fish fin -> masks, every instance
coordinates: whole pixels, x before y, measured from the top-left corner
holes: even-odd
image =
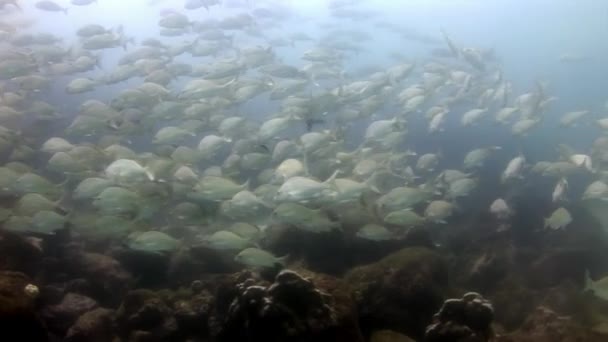
[[[310,172],[309,163],[308,153],[305,151],[303,151],[302,156],[303,159],[302,162],[304,169],[304,174],[308,176],[310,176]]]
[[[365,180],[364,184],[366,184],[369,189],[378,194],[382,193],[381,192],[377,187],[375,183],[375,182],[377,175],[377,171],[374,171],[370,177],[366,180]]]
[[[585,269],[585,273],[584,286],[583,292],[590,291],[590,290],[593,291],[594,287],[593,281],[590,276],[590,273],[588,269]]]
[[[145,172],[145,173],[147,177],[150,181],[154,181],[155,180],[155,176],[154,175],[148,168],[144,168]]]
[[[359,199],[359,202],[363,209],[373,217],[380,221],[384,221],[384,217],[382,214],[381,209],[372,198],[371,194],[362,194]]]
[[[338,169],[333,172],[333,173],[328,179],[323,182],[323,183],[328,184],[333,184],[333,183],[335,179],[341,171]]]

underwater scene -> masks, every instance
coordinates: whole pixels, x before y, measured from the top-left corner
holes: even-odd
[[[0,0],[0,332],[2,341],[61,342],[608,342],[608,18],[608,2],[599,0]]]

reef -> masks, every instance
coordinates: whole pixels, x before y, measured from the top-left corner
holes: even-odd
[[[514,247],[503,235],[478,235],[477,241],[464,233],[455,240],[447,241],[443,251],[428,245],[403,247],[396,250],[393,242],[381,253],[381,245],[349,245],[348,253],[371,253],[348,266],[354,259],[342,255],[342,266],[330,265],[328,269],[346,269],[344,273],[323,273],[318,269],[322,262],[312,252],[288,269],[264,272],[245,270],[217,252],[201,246],[178,250],[168,255],[125,254],[122,246],[75,243],[75,238],[68,235],[34,239],[0,231],[0,246],[8,247],[0,259],[3,268],[12,270],[0,272],[0,326],[3,332],[20,334],[28,341],[104,342],[109,341],[202,341],[225,342],[239,341],[268,342],[314,341],[377,342],[449,342],[603,341],[607,340],[608,304],[581,290],[581,269],[585,265],[597,265],[601,272],[602,264],[597,262],[598,254],[584,252],[577,243],[570,246],[562,241],[537,249],[527,246]],[[557,241],[570,235],[552,237]]]

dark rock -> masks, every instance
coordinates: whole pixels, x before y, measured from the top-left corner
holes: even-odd
[[[539,294],[540,300],[540,305],[550,308],[559,314],[572,315],[582,319],[589,314],[586,313],[590,310],[589,303],[600,304],[598,301],[593,299],[593,295],[589,293],[585,294],[581,291],[581,285],[571,281],[565,281],[557,286],[543,290],[541,294]],[[586,299],[591,299],[590,301]]]
[[[79,273],[85,276],[89,281],[93,292],[96,298],[100,298],[105,305],[118,305],[121,297],[125,295],[128,289],[133,285],[134,281],[130,273],[126,271],[120,262],[109,256],[97,253],[82,253],[79,257],[77,265]]]
[[[169,340],[176,337],[178,333],[178,328],[176,320],[171,309],[164,300],[157,293],[147,290],[135,290],[128,293],[124,299],[116,314],[116,320],[119,330],[119,334],[125,337],[131,336],[131,340],[143,341],[148,339],[147,335],[154,340]],[[140,336],[136,338],[132,336]]]
[[[214,297],[211,314],[208,323],[211,336],[219,336],[224,331],[224,321],[225,321],[232,303],[240,294],[238,285],[251,278],[255,278],[255,275],[250,272],[245,270],[234,274],[227,275],[223,277],[215,279],[215,286],[213,289]],[[263,282],[258,279],[258,283],[263,283]]]
[[[173,309],[175,318],[179,327],[181,333],[190,336],[207,336],[209,332],[208,325],[209,313],[211,310],[213,299],[211,294],[206,291],[200,291],[199,293],[187,300],[178,300],[174,305]]]
[[[337,321],[339,328],[338,340],[343,341],[363,341],[364,339],[359,326],[357,309],[357,305],[355,301],[354,295],[349,285],[342,280],[329,275],[318,273],[314,273],[303,269],[297,271],[307,278],[312,280],[316,287],[325,293],[329,294],[333,299],[333,311]]]
[[[354,290],[357,302],[361,327],[367,336],[374,330],[388,329],[403,333],[416,339],[422,338],[426,327],[431,323],[434,314],[442,304],[447,285],[447,267],[444,260],[435,252],[429,249],[420,247],[412,247],[403,249],[388,256],[376,263],[356,268],[352,270],[345,276],[345,280]]]
[[[378,261],[389,254],[408,246],[417,246],[430,247],[434,245],[432,239],[427,229],[417,228],[409,230],[405,235],[398,238],[384,241],[372,241],[357,237],[356,233],[361,227],[355,224],[349,225],[342,223],[342,229],[324,233],[312,233],[291,227],[281,226],[272,226],[265,231],[264,247],[276,255],[288,255],[294,259],[302,261],[306,268],[319,273],[338,274],[343,274],[354,266]]]
[[[529,281],[530,285],[539,288],[555,286],[565,280],[575,281],[579,281],[584,278],[584,271],[590,263],[591,259],[589,253],[582,249],[559,249],[545,252],[536,260],[532,263],[529,269]]]
[[[188,283],[201,279],[206,275],[212,273],[216,274],[221,273],[227,274],[236,272],[243,267],[234,262],[233,256],[229,256],[212,249],[205,245],[195,245],[190,248],[180,250],[173,255],[168,266],[168,279],[170,284],[177,285]]]
[[[472,292],[464,295],[462,299],[450,299],[446,300],[441,308],[434,318],[434,322],[426,329],[424,341],[429,342],[490,342],[494,335],[491,326],[494,316],[494,311],[490,302],[486,300],[479,294]]]
[[[301,260],[306,264],[307,268],[319,272],[334,274],[343,272],[353,264],[353,259],[356,255],[354,248],[349,242],[341,230],[334,230],[330,232],[316,233],[307,232],[293,227],[279,226],[272,226],[267,231],[265,238],[265,245],[267,249],[276,255],[290,255],[291,258]]]
[[[98,253],[86,252],[81,244],[72,243],[65,245],[64,249],[58,252],[56,257],[46,257],[47,268],[43,277],[46,283],[67,292],[81,293],[96,299],[105,307],[117,307],[120,303],[121,299],[133,284],[134,280],[131,276],[116,259],[106,255]]]
[[[72,279],[65,283],[65,291],[67,292],[71,292],[83,294],[90,296],[92,292],[91,288],[92,286],[91,282],[84,278],[78,278],[76,279]]]
[[[44,326],[42,322],[35,312],[35,299],[25,294],[24,289],[31,281],[27,276],[19,272],[1,271],[0,274],[0,328],[3,338],[11,336],[18,336],[18,340],[31,342],[48,341],[48,337]]]
[[[130,342],[155,342],[159,340],[155,338],[155,337],[153,333],[147,331],[143,331],[137,330],[131,333],[128,340]]]
[[[130,329],[147,330],[152,329],[160,325],[165,318],[170,314],[170,309],[154,292],[147,290],[135,290],[128,293],[117,313],[117,319],[122,322]]]
[[[523,322],[528,314],[537,306],[541,296],[538,292],[530,289],[524,285],[526,280],[520,276],[512,275],[503,280],[493,292],[490,297],[495,307],[500,308],[496,313],[496,321],[502,325],[508,330],[513,330],[520,326]]]
[[[59,304],[65,295],[66,293],[64,284],[49,284],[41,287],[41,301],[46,305],[54,305]]]
[[[41,262],[43,251],[39,239],[33,238],[27,238],[17,234],[0,229],[0,252],[0,269],[7,270],[12,270],[25,272],[28,274],[35,274],[37,270],[41,267]]]
[[[78,318],[80,316],[86,312],[94,309],[98,306],[97,302],[91,298],[77,293],[67,293],[63,298],[59,304],[46,307],[42,310],[42,315],[50,331],[63,336],[69,328]]]
[[[372,333],[370,338],[370,342],[416,342],[405,335],[389,330],[380,330]]]
[[[507,246],[490,246],[484,252],[473,260],[469,268],[468,278],[466,280],[466,284],[476,290],[485,291],[492,289],[506,276],[512,264],[510,248]]]
[[[361,337],[346,336],[343,324],[348,320],[343,320],[344,312],[337,312],[342,309],[337,305],[334,297],[318,288],[314,282],[293,271],[283,270],[276,277],[274,283],[267,285],[253,278],[247,279],[235,286],[237,292],[229,307],[224,319],[215,318],[216,322],[224,322],[217,333],[217,341],[237,341],[241,340],[265,342],[316,341],[361,341]],[[348,326],[349,330],[357,331],[356,326]]]
[[[204,283],[200,280],[196,280],[191,283],[190,288],[193,293],[198,293],[204,289]]]
[[[573,321],[571,317],[558,315],[550,309],[541,306],[536,309],[526,320],[524,324],[517,331],[503,336],[499,336],[496,340],[498,342],[553,342],[557,341],[564,342],[600,342],[608,340],[607,335],[594,332],[589,328],[581,325]]]
[[[143,287],[154,287],[166,283],[168,280],[168,271],[171,258],[171,255],[167,254],[154,253],[132,250],[121,250],[116,252],[117,253],[116,257],[125,268],[131,274],[138,280],[136,285]]]
[[[102,342],[111,341],[113,338],[113,311],[105,308],[99,308],[89,311],[80,316],[74,324],[69,328],[65,340],[67,342]]]

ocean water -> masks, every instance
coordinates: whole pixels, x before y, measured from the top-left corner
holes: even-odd
[[[474,330],[476,341],[526,341],[521,324],[533,322],[539,306],[573,320],[560,338],[583,333],[583,341],[604,341],[608,319],[607,158],[608,106],[608,43],[608,2],[589,0],[482,1],[390,0],[153,0],[41,1],[0,0],[0,232],[0,288],[13,270],[24,274],[11,288],[31,315],[42,333],[27,340],[78,341],[139,341],[144,334],[152,341],[395,341],[407,337],[417,341],[464,341],[444,332],[443,340],[433,334],[432,324],[456,323]],[[492,322],[479,323],[441,315],[443,301],[478,291]],[[84,315],[99,307],[113,324],[83,333]],[[132,316],[146,304],[162,313],[153,324],[142,323]],[[502,123],[496,117],[503,108],[513,108],[513,114]],[[122,68],[132,68],[119,82],[108,79]],[[476,166],[465,166],[464,157],[477,152]],[[524,133],[513,132],[525,120],[533,122]],[[77,79],[91,83],[81,89],[69,90]],[[77,31],[94,23],[93,33],[77,35]],[[261,310],[249,294],[269,305]],[[197,71],[174,72],[177,64]],[[472,109],[482,113],[465,123]],[[82,310],[75,302],[96,303]],[[339,323],[345,315],[357,324]],[[75,66],[84,59],[89,61],[81,70]],[[407,215],[394,222],[391,214]]]

